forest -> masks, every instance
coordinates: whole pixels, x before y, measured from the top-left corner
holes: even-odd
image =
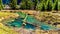
[[[58,0],[20,0],[20,2],[17,1],[19,0],[11,0],[8,2],[6,3],[5,1],[6,4],[3,3],[3,0],[0,0],[0,10],[4,10],[4,8],[7,4],[10,8],[8,9],[11,10],[9,9],[13,10],[21,10],[19,9],[24,10],[34,10],[45,11],[49,11],[56,10],[56,11],[60,10],[60,8],[57,7],[59,7],[59,3]]]

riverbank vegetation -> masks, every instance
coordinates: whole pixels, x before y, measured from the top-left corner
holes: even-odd
[[[54,1],[50,0],[21,0],[21,1],[18,6],[17,1],[19,0],[10,0],[9,4],[7,5],[11,8],[9,9],[15,10],[19,9],[24,10],[33,10],[46,11],[50,11],[54,10],[58,11],[59,7],[58,9],[59,6],[58,5],[58,0],[52,0]],[[0,11],[2,9],[3,11],[3,4],[2,0],[0,0],[0,8],[1,6]]]

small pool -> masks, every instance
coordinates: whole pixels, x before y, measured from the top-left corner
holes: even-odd
[[[25,26],[24,24],[24,28],[29,29],[35,29],[37,28],[33,25],[31,24],[35,24],[41,26],[40,29],[45,30],[55,29],[56,28],[43,22],[41,22],[34,17],[29,15],[24,14],[26,13],[19,12],[21,13],[18,12],[18,14],[21,16],[19,17],[13,21],[7,24],[10,26],[14,27],[18,27],[18,28],[22,27],[24,22],[23,21],[25,18],[27,16],[26,21],[27,22]]]
[[[18,28],[22,27],[23,23],[23,18],[17,18],[19,19],[15,19],[14,21],[8,23],[9,26],[13,27],[17,27]],[[29,29],[35,29],[35,26],[31,24],[26,23],[26,26],[25,24],[24,28]]]

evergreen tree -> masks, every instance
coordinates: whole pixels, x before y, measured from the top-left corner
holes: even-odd
[[[32,9],[33,8],[33,4],[32,0],[26,0],[26,9]]]
[[[45,10],[47,10],[47,7],[49,0],[45,0],[44,2]]]
[[[40,10],[45,11],[47,7],[47,0],[42,0],[42,9]]]
[[[36,8],[36,9],[42,11],[46,10],[45,9],[45,1],[44,0],[40,0],[39,4],[38,2]]]
[[[60,0],[58,0],[58,10],[60,10]]]
[[[56,0],[54,8],[54,10],[58,10],[58,1]]]
[[[38,0],[33,0],[34,2],[34,10],[36,10],[36,7],[38,3]]]
[[[0,10],[4,9],[3,8],[3,5],[2,0],[0,0]]]
[[[50,11],[52,10],[52,0],[48,0],[47,10]]]
[[[16,9],[17,4],[17,0],[10,0],[10,6],[12,9]]]
[[[45,11],[45,5],[43,4],[41,11]]]
[[[20,7],[20,9],[26,9],[26,0],[21,0]]]
[[[20,9],[32,9],[33,5],[33,4],[32,0],[22,0],[20,4]]]
[[[36,7],[36,10],[41,10],[43,5],[41,4],[43,3],[38,3]]]
[[[54,0],[53,6],[53,10],[58,10],[58,0]]]

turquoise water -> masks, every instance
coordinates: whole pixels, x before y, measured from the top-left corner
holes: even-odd
[[[17,27],[19,28],[22,27],[24,21],[23,20],[26,19],[25,21],[27,22],[26,25],[24,25],[24,28],[26,28],[26,29],[36,29],[36,27],[34,25],[31,25],[34,24],[40,26],[40,29],[42,29],[42,30],[51,30],[51,29],[55,29],[55,27],[54,26],[49,25],[43,22],[41,22],[34,17],[21,12],[18,12],[19,15],[21,16],[13,21],[8,23],[8,25],[13,27]],[[27,16],[27,17],[26,17]],[[25,17],[26,17],[26,18]]]
[[[8,23],[9,26],[16,27],[21,27],[23,23],[22,19],[23,21],[23,18],[17,18],[19,19],[15,19],[14,21]]]
[[[49,26],[45,25],[41,25],[41,29],[44,30],[50,30],[51,28]]]
[[[33,31],[36,27],[34,25],[30,24],[27,23],[24,27],[27,29],[33,29]]]
[[[23,18],[19,18],[13,21],[8,23],[8,25],[14,27],[18,27],[18,28],[22,27],[23,23]],[[25,24],[24,28],[29,29],[36,29],[34,28],[36,27],[31,24],[26,23],[26,26]]]
[[[31,24],[35,24],[39,26],[41,26],[39,27],[43,30],[48,30],[55,29],[55,27],[47,24],[43,22],[41,22],[34,17],[32,16],[28,16],[26,19],[27,22]]]

